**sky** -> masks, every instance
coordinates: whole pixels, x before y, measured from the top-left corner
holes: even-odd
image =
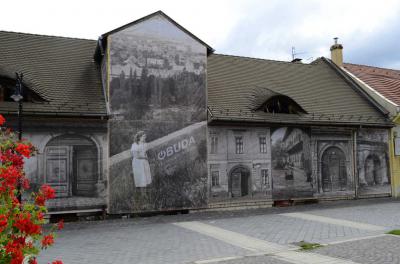
[[[345,62],[389,68],[400,69],[400,0],[337,0],[333,1],[325,0],[204,0],[197,1],[189,0],[115,0],[111,1],[99,0],[3,0],[1,4],[0,30],[91,39],[97,39],[101,34],[159,10],[164,12],[188,30],[215,49],[217,53],[287,61],[292,60],[292,47],[295,47],[296,57],[301,58],[307,63],[321,56],[330,57],[329,49],[333,42],[333,37],[339,37],[339,43],[343,44],[344,58]]]

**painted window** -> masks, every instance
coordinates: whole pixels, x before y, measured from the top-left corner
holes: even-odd
[[[218,149],[218,137],[216,136],[212,136],[211,139],[211,148],[210,153],[212,154],[216,154]]]
[[[235,137],[236,149],[236,154],[243,154],[243,137],[241,136],[237,136]]]
[[[269,182],[268,169],[261,169],[261,172],[262,184],[268,187],[269,186]]]
[[[260,137],[259,139],[260,149],[260,153],[267,153],[267,150],[266,137]]]
[[[213,187],[218,186],[219,186],[219,171],[212,171],[211,173],[212,185]]]

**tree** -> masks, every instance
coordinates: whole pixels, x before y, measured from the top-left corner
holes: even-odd
[[[0,264],[19,264],[23,263],[36,264],[37,262],[36,257],[42,249],[45,249],[54,243],[55,230],[63,227],[62,221],[52,227],[49,232],[44,232],[42,227],[45,223],[44,217],[47,210],[45,203],[47,199],[51,199],[55,197],[55,191],[49,185],[42,185],[39,191],[31,194],[30,198],[22,203],[17,199],[18,195],[29,189],[29,181],[25,176],[23,168],[24,164],[24,158],[29,158],[35,153],[35,149],[33,145],[25,140],[17,141],[15,135],[10,130],[3,127],[5,121],[4,117],[0,114]],[[52,264],[62,264],[61,260],[56,260]]]

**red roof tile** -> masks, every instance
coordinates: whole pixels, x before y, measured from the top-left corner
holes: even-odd
[[[400,70],[387,69],[363,65],[345,63],[344,68],[353,74],[365,83],[385,97],[396,104],[400,106]]]

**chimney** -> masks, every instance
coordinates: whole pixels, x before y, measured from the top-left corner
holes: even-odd
[[[335,43],[330,47],[331,55],[331,59],[337,66],[342,67],[343,65],[343,54],[342,49],[343,51],[343,46],[340,44],[338,44],[338,38],[336,37],[335,36],[334,41]]]

